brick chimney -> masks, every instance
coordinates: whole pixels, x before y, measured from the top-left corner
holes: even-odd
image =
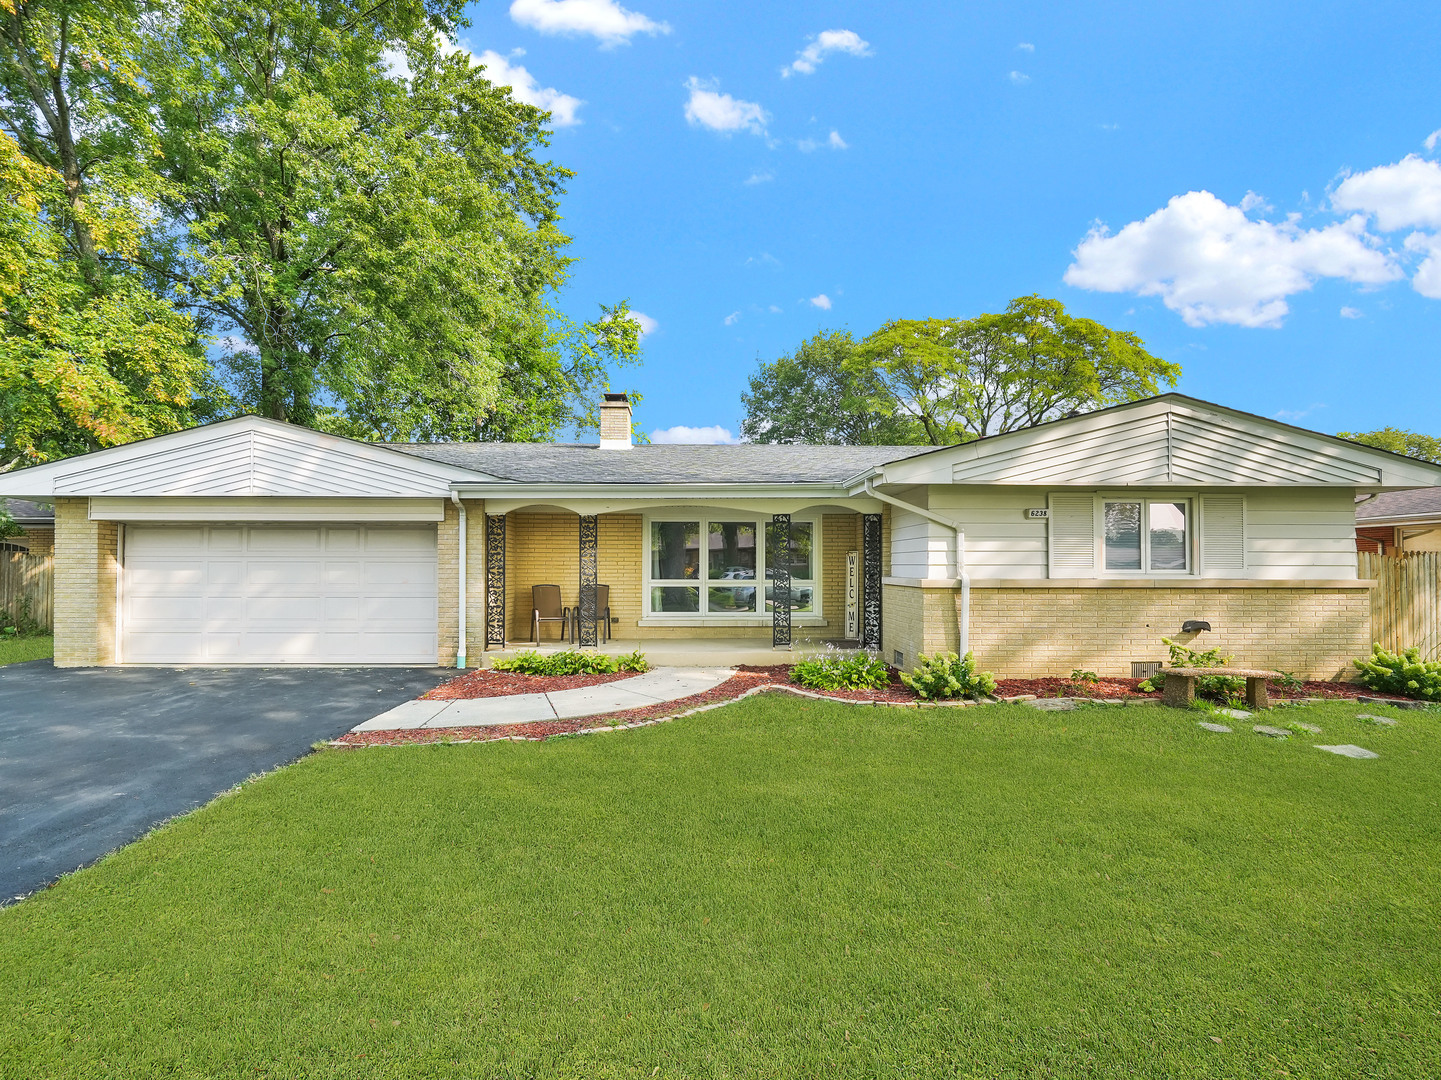
[[[600,449],[627,449],[632,447],[632,418],[631,405],[627,395],[623,393],[605,393],[600,408]]]

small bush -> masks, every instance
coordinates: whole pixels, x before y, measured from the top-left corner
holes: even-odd
[[[847,652],[831,649],[826,652],[800,661],[793,665],[790,674],[791,681],[808,688],[822,691],[880,689],[890,684],[890,671],[877,653],[864,651]]]
[[[1418,649],[1413,648],[1400,653],[1390,653],[1375,643],[1371,657],[1352,661],[1359,672],[1358,679],[1364,686],[1377,691],[1430,701],[1441,701],[1441,662],[1421,660]]]
[[[969,652],[962,658],[953,653],[941,653],[929,658],[922,654],[918,655],[916,668],[910,673],[901,673],[900,680],[922,700],[945,699],[959,697],[982,697],[992,695],[997,687],[992,673],[975,671],[974,656]]]
[[[492,666],[496,670],[520,674],[544,676],[566,676],[582,674],[612,674],[620,672],[643,672],[649,669],[644,654],[638,651],[619,657],[603,654],[570,650],[544,655],[532,650],[525,650],[508,659],[497,660]]]
[[[1099,684],[1099,676],[1096,672],[1078,668],[1073,670],[1070,676],[1070,681],[1085,689],[1092,689]]]
[[[51,629],[35,620],[31,612],[30,598],[26,597],[21,599],[18,610],[13,613],[0,609],[0,637],[11,638],[25,638],[47,636],[51,635]]]

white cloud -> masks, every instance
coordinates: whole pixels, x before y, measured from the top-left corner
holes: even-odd
[[[726,316],[723,321],[724,325],[731,326],[740,320],[741,316],[741,312],[737,310]]]
[[[772,304],[768,309],[770,313],[775,314],[780,314],[783,310],[780,306]]]
[[[773,269],[778,269],[781,265],[780,261],[768,252],[763,252],[758,255],[747,257],[744,264],[746,266],[761,266]]]
[[[1412,280],[1413,289],[1422,295],[1434,299],[1441,299],[1441,235],[1416,232],[1407,237],[1404,245],[1408,251],[1422,254],[1424,257]]]
[[[636,34],[668,34],[671,28],[667,23],[654,21],[640,13],[629,11],[614,0],[513,0],[510,9],[511,18],[517,23],[547,34],[593,35],[606,47],[627,43]]]
[[[1024,85],[1030,81],[1030,76],[1019,71],[1013,70],[1009,72],[1008,77],[1013,84],[1018,85]]]
[[[1427,136],[1424,142],[1424,146],[1428,151],[1436,149],[1438,142],[1441,142],[1441,128]]]
[[[1441,165],[1412,154],[1397,163],[1378,167],[1349,176],[1338,185],[1331,197],[1332,206],[1339,211],[1358,211],[1376,216],[1377,227],[1384,231],[1415,227],[1441,227]]]
[[[1274,206],[1268,203],[1264,197],[1252,191],[1248,191],[1240,201],[1239,206],[1242,211],[1249,214],[1253,210],[1258,209],[1265,213],[1274,210]]]
[[[748,185],[755,185],[772,181],[775,175],[768,171],[755,171],[743,182]]]
[[[1064,274],[1065,283],[1088,290],[1159,296],[1192,327],[1220,322],[1249,327],[1278,327],[1290,311],[1285,298],[1311,288],[1317,278],[1336,278],[1364,285],[1377,285],[1397,279],[1401,273],[1390,255],[1377,249],[1361,215],[1318,229],[1302,229],[1294,215],[1281,223],[1252,220],[1238,207],[1227,204],[1208,191],[1196,191],[1175,197],[1144,220],[1131,222],[1114,235],[1103,225],[1097,224],[1075,250],[1075,260]]]
[[[678,425],[669,428],[652,431],[650,437],[652,444],[735,444],[740,441],[728,429],[718,425],[698,427]]]
[[[1294,410],[1280,410],[1273,414],[1273,419],[1294,424],[1314,412],[1327,407],[1325,403],[1313,403],[1305,407]]]
[[[516,100],[551,113],[553,123],[558,127],[576,126],[582,122],[576,114],[583,101],[553,88],[541,86],[526,68],[511,61],[524,54],[523,50],[515,50],[508,58],[490,50],[486,50],[471,60],[485,68],[487,79],[495,86],[510,86],[512,95]]]
[[[807,138],[797,141],[797,147],[801,152],[809,153],[824,147],[834,150],[844,150],[850,147],[839,134],[838,131],[833,129],[825,141]]]
[[[793,73],[812,74],[829,53],[840,52],[860,57],[871,55],[869,44],[852,30],[827,30],[814,37],[792,63],[781,70],[782,77],[788,77]]]
[[[636,310],[631,310],[627,312],[627,318],[636,324],[639,330],[639,335],[642,339],[656,330],[659,325],[658,321],[644,313]]]
[[[808,302],[815,307],[824,310],[830,310],[832,307],[832,302],[826,294],[822,293],[814,297],[810,298]]]
[[[1019,42],[1016,49],[1030,53],[1035,53],[1035,46],[1033,43],[1025,42]]]
[[[690,124],[729,134],[735,131],[744,130],[764,136],[769,116],[758,103],[744,101],[718,91],[718,80],[704,80],[691,76],[684,85],[690,94],[685,107],[685,117]]]
[[[1342,306],[1339,311],[1340,317],[1348,319],[1359,319],[1364,317],[1364,313],[1360,309],[1349,306]]]

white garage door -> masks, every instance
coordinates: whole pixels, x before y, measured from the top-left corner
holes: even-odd
[[[127,663],[236,664],[435,664],[437,656],[437,598],[436,533],[434,526],[292,525],[128,526],[125,533],[122,596],[122,661]]]

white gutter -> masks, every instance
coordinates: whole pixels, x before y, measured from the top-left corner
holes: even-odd
[[[958,623],[958,653],[964,657],[969,651],[970,597],[970,579],[966,569],[965,552],[965,536],[963,527],[926,509],[876,490],[873,485],[876,473],[872,473],[863,480],[864,491],[870,496],[896,507],[919,515],[953,530],[956,538],[956,569],[961,591],[961,602]]]
[[[451,491],[451,498],[458,510],[458,556],[457,560],[458,592],[458,641],[456,661],[457,669],[465,669],[467,665],[467,624],[466,619],[467,597],[467,517],[465,508],[456,491]]]

